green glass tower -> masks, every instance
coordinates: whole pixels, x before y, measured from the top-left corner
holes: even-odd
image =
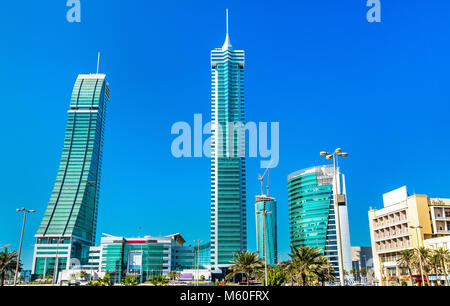
[[[229,40],[228,27],[228,10],[227,13],[227,32],[225,42],[221,48],[216,49],[211,52],[212,85],[211,164],[211,268],[217,272],[231,265],[230,262],[236,254],[246,249],[247,245],[246,210],[246,192],[245,159],[240,148],[243,131],[232,127],[244,123],[244,71],[245,55],[243,50],[233,50]]]
[[[110,93],[104,74],[90,74],[88,75],[79,75],[75,83],[71,97],[62,155],[55,183],[48,205],[39,228],[35,236],[37,240],[35,247],[33,265],[33,274],[41,276],[56,275],[55,266],[58,266],[58,271],[67,268],[71,265],[80,265],[86,262],[89,252],[89,247],[95,243],[101,171],[106,108]]]
[[[336,206],[333,198],[334,171],[333,166],[325,165],[310,168],[298,171],[288,176],[288,205],[290,237],[290,243],[295,247],[304,246],[317,247],[321,248],[322,252],[330,261],[333,267],[335,275],[339,276],[338,251],[338,243],[336,227],[336,218],[335,209],[339,206],[341,237],[342,249],[344,268],[348,272],[351,268],[351,261],[350,240],[347,210],[345,195],[345,180],[344,175],[338,172],[337,180],[338,192],[344,195],[344,200]]]
[[[267,253],[267,265],[274,265],[278,263],[277,234],[277,207],[275,198],[265,195],[261,195],[256,197],[255,203],[256,231],[257,252],[260,258],[264,259]],[[264,212],[266,212],[265,218],[264,216]],[[264,249],[264,241],[265,243],[265,249]]]

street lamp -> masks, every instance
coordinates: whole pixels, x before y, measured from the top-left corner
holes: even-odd
[[[348,157],[349,153],[342,152],[342,148],[337,148],[334,153],[330,153],[325,151],[320,152],[320,155],[326,157],[327,160],[333,159],[334,179],[334,201],[336,220],[336,229],[338,249],[338,255],[339,277],[341,285],[342,286],[345,284],[344,275],[343,261],[341,240],[340,221],[339,209],[338,200],[337,170],[338,166],[338,156],[343,157]]]
[[[21,252],[23,237],[25,225],[26,217],[27,213],[33,213],[36,211],[34,210],[27,210],[24,208],[20,208],[22,209],[16,209],[18,213],[19,212],[24,212],[23,224],[22,229],[20,242],[19,249],[18,257],[16,265],[16,269],[14,279],[14,286],[16,286],[17,279],[20,261]]]
[[[196,261],[195,263],[196,267],[197,279],[196,283],[198,287],[199,275],[199,244],[205,241],[201,240],[194,240],[195,243],[196,241],[198,245],[197,252]]]
[[[265,264],[265,286],[268,286],[267,271],[267,256],[266,237],[266,215],[268,214],[272,214],[272,212],[268,212],[266,209],[266,206],[264,201],[264,212],[256,212],[256,214],[262,214],[263,216],[263,239],[264,246],[263,247],[264,256]],[[249,280],[247,280],[248,282],[249,284]]]
[[[410,226],[411,229],[415,229],[417,242],[417,248],[419,260],[420,270],[421,275],[420,277],[422,282],[422,286],[424,283],[423,276],[422,259],[421,261],[420,245],[419,240],[418,229],[424,228],[423,227],[419,225],[420,226]]]
[[[54,268],[53,278],[52,282],[54,286],[57,282],[58,277],[59,263],[58,255],[60,240],[61,242],[61,237],[58,237],[56,249],[55,259]]]

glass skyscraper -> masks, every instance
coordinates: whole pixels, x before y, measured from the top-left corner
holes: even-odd
[[[35,236],[37,240],[34,251],[33,274],[41,276],[56,275],[55,266],[60,270],[66,269],[71,265],[85,264],[89,255],[89,247],[95,243],[100,183],[106,108],[110,93],[104,74],[90,74],[88,75],[79,75],[76,81],[72,92],[62,155],[55,183],[48,205],[39,228]]]
[[[211,51],[212,88],[211,163],[211,266],[216,272],[231,265],[230,261],[240,252],[245,250],[247,246],[245,156],[242,155],[242,130],[234,128],[235,124],[244,123],[244,71],[245,55],[243,50],[233,50],[230,41],[228,31],[228,10],[227,13],[227,32],[225,42],[222,47]]]
[[[288,176],[288,198],[290,241],[294,247],[305,246],[317,247],[321,248],[323,253],[330,261],[334,269],[335,275],[339,276],[338,250],[336,226],[335,206],[333,197],[334,173],[333,166],[320,166],[298,171]],[[343,194],[345,198],[339,204],[340,225],[343,261],[343,266],[346,271],[350,271],[352,267],[349,230],[347,209],[345,195],[345,179],[343,175],[338,172],[338,193]]]
[[[265,258],[264,249],[264,221],[265,221],[266,244],[267,264],[269,265],[273,265],[277,264],[278,260],[277,255],[277,216],[276,199],[265,195],[256,196],[255,206],[256,222],[256,226],[257,252],[260,258]],[[263,215],[264,211],[268,211],[264,220],[264,215]]]

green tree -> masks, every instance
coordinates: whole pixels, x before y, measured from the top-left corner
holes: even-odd
[[[168,276],[170,280],[174,280],[180,276],[182,274],[178,271],[170,271],[167,276]]]
[[[336,281],[336,277],[334,275],[334,270],[328,258],[324,256],[320,256],[318,260],[314,273],[316,276],[318,281],[322,283],[322,285],[329,281],[334,282]]]
[[[423,273],[424,273],[427,280],[427,285],[430,286],[429,277],[429,273],[431,270],[432,265],[431,264],[431,250],[427,248],[423,247],[418,248],[420,249],[415,249],[415,260],[414,260],[416,267],[417,271],[420,271],[420,263],[419,258],[420,258],[422,266]],[[424,283],[424,281],[421,282]]]
[[[360,276],[365,279],[367,278],[367,269],[364,267],[360,269]]]
[[[168,284],[169,282],[165,276],[163,275],[159,275],[155,277],[151,281],[154,286],[164,286]]]
[[[79,275],[81,279],[86,280],[88,276],[88,273],[85,271],[83,270],[79,272]]]
[[[125,279],[122,279],[121,284],[124,286],[137,286],[138,284],[137,280],[136,282],[136,277],[132,277],[128,275],[127,275]]]
[[[406,250],[400,251],[399,254],[398,260],[397,262],[400,267],[406,267],[408,271],[411,282],[412,282],[412,267],[414,266],[415,262],[415,251],[412,249],[408,249]]]
[[[4,286],[4,284],[5,274],[15,272],[18,257],[16,251],[14,251],[10,253],[8,252],[7,248],[2,252],[0,254],[0,286]],[[22,269],[22,265],[20,262],[19,267],[19,271],[23,270]]]
[[[114,285],[112,281],[111,282],[111,277],[109,272],[107,272],[104,277],[99,279],[101,284],[103,285],[101,286],[112,286]]]
[[[231,261],[232,265],[230,267],[231,272],[227,275],[227,279],[233,278],[236,274],[240,273],[244,273],[246,275],[247,285],[249,285],[251,274],[253,271],[262,269],[264,265],[262,261],[259,257],[258,254],[247,251],[238,253],[236,257]]]
[[[99,278],[95,281],[89,281],[88,286],[112,286],[114,285],[112,281],[111,280],[109,272],[108,274],[107,272],[103,278]]]
[[[358,277],[358,269],[357,271],[356,267],[352,267],[351,271],[350,269],[350,274],[353,275],[354,280],[357,280],[358,279],[357,275]]]
[[[286,281],[287,277],[285,270],[279,266],[275,266],[267,271],[267,278],[268,282],[267,286],[280,286]],[[263,273],[263,284],[266,285],[265,282],[265,277]]]
[[[439,273],[440,275],[441,269],[441,265],[440,267],[441,262],[441,258],[439,253],[434,250],[433,249],[430,253],[430,259],[429,257],[431,269],[435,271],[434,272],[436,276],[436,283],[437,285],[438,277]]]
[[[304,286],[311,285],[313,280],[317,280],[320,272],[323,268],[326,262],[323,258],[322,252],[321,248],[305,246],[301,246],[297,249],[293,246],[291,246],[291,252],[289,255],[292,261],[285,263],[285,268],[289,278],[297,281],[300,286]]]
[[[447,262],[450,258],[450,251],[441,247],[434,251],[436,252],[436,253],[439,257],[441,261],[441,263],[440,263],[445,276],[445,282],[448,287],[449,285],[448,277]]]

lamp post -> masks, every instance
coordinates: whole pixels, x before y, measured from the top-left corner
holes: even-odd
[[[424,283],[423,276],[422,259],[421,261],[420,245],[419,240],[418,229],[424,228],[423,227],[419,225],[420,226],[410,226],[411,229],[415,229],[417,242],[417,248],[419,260],[420,271],[421,275],[420,276],[422,282],[422,286]]]
[[[333,159],[334,179],[334,201],[336,220],[336,229],[338,249],[338,254],[339,276],[341,286],[345,285],[344,274],[343,261],[341,240],[340,221],[339,208],[337,196],[338,194],[338,187],[337,183],[338,179],[337,172],[338,156],[343,157],[348,157],[348,153],[343,153],[341,148],[337,148],[334,153],[329,153],[324,151],[320,152],[320,155],[326,157],[327,160]]]
[[[24,208],[20,208],[22,209],[16,209],[18,213],[19,212],[24,212],[23,224],[22,227],[20,243],[19,247],[19,251],[16,265],[16,269],[14,279],[14,286],[16,286],[17,279],[20,261],[21,252],[23,237],[27,213],[33,213],[36,211],[34,210],[27,210]]]
[[[264,203],[264,212],[256,212],[256,214],[262,214],[263,216],[263,241],[264,245],[263,247],[265,266],[265,286],[268,286],[267,271],[267,256],[266,237],[266,215],[268,214],[272,214],[272,212],[268,212],[266,209],[265,202]],[[248,282],[249,284],[249,279]]]
[[[61,238],[59,237],[58,237],[56,250],[55,259],[54,269],[53,278],[53,282],[52,280],[53,285],[55,285],[57,281],[58,275],[58,271],[59,265],[58,256],[59,246]]]
[[[202,240],[194,240],[195,243],[196,241],[198,245],[197,252],[196,261],[195,266],[196,264],[196,269],[197,279],[196,284],[198,287],[199,275],[199,245],[201,242],[205,242]]]

